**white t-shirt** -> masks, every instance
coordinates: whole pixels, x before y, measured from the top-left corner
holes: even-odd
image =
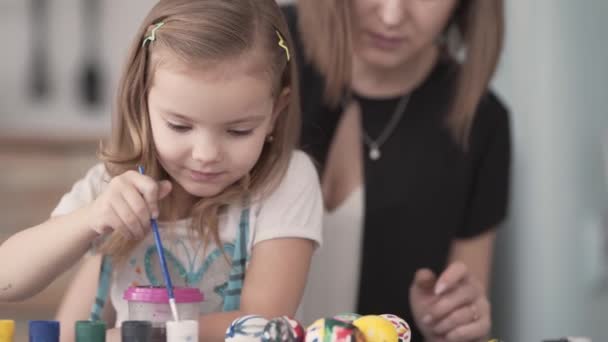
[[[331,317],[339,314],[356,312],[360,271],[361,248],[363,228],[364,204],[364,190],[362,186],[353,191],[341,205],[332,211],[324,213],[323,246],[317,250],[313,257],[305,291],[300,307],[299,317],[300,321],[307,325],[322,317]]]
[[[279,238],[300,238],[313,240],[317,245],[321,244],[323,205],[318,175],[309,157],[302,152],[296,151],[292,156],[287,172],[274,192],[260,201],[251,203],[249,211],[244,211],[243,204],[231,205],[219,219],[219,233],[226,253],[224,255],[213,241],[205,250],[200,239],[192,239],[188,231],[190,220],[182,220],[172,225],[173,229],[162,229],[168,227],[167,222],[158,222],[168,265],[174,286],[198,287],[204,292],[205,300],[201,305],[201,313],[217,312],[222,310],[224,300],[223,291],[226,287],[231,269],[230,261],[240,224],[247,223],[247,255],[251,255],[252,247],[262,241]],[[117,327],[123,321],[128,319],[128,304],[123,298],[123,293],[131,285],[160,285],[164,284],[156,252],[153,235],[151,231],[137,246],[126,259],[125,263],[113,266],[110,294],[113,305],[117,312]],[[85,177],[77,182],[69,193],[65,194],[51,216],[67,214],[91,202],[104,190],[110,179],[103,164],[98,164],[88,171]]]

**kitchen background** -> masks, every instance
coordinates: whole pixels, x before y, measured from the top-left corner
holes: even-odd
[[[512,110],[514,157],[510,215],[499,235],[492,292],[495,317],[494,334],[506,341],[539,341],[544,338],[572,335],[588,336],[597,341],[608,341],[608,100],[608,46],[605,42],[608,0],[513,0],[507,2],[507,41],[501,64],[494,83],[495,88]],[[94,153],[100,140],[109,131],[111,103],[120,68],[132,35],[154,0],[0,0],[0,243],[16,231],[40,222],[46,218],[60,197],[95,161]],[[34,298],[18,304],[0,304],[0,317],[18,319],[19,341],[25,341],[26,320],[51,318],[72,274],[72,269]]]

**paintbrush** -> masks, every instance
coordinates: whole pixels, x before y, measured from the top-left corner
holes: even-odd
[[[157,251],[159,256],[161,268],[165,282],[168,293],[169,298],[169,302],[174,320],[179,322],[179,318],[174,294],[173,287],[168,269],[166,262],[164,251],[156,219],[152,218],[151,221],[152,230],[154,235],[155,242]],[[138,168],[139,174],[145,175],[143,166],[139,165]]]

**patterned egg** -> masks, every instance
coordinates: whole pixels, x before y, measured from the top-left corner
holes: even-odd
[[[305,342],[321,342],[325,341],[338,342],[364,342],[364,336],[353,324],[332,318],[326,318],[315,321],[307,330]]]
[[[256,315],[249,315],[240,317],[233,321],[226,331],[225,338],[225,342],[259,342],[263,336],[264,330],[269,321],[264,317]]]
[[[305,336],[305,342],[319,342],[323,341],[325,330],[325,319],[319,319],[314,322],[306,329]]]
[[[392,314],[384,314],[380,316],[385,318],[391,322],[395,328],[400,342],[410,342],[411,338],[411,330],[409,326],[406,321],[402,319],[402,318]]]
[[[398,340],[397,330],[389,320],[383,317],[372,315],[363,316],[352,323],[361,330],[365,338],[366,342],[397,342]]]
[[[301,323],[296,320],[286,316],[282,317],[287,320],[290,323],[296,342],[304,342],[305,332],[305,330]]]
[[[261,340],[263,342],[295,342],[296,340],[293,330],[289,321],[282,317],[278,317],[269,321],[264,328],[263,334]]]
[[[343,313],[336,315],[332,318],[346,322],[352,323],[352,322],[361,317],[361,315],[354,313]]]

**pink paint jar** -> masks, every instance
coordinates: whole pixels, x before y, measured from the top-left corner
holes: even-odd
[[[128,301],[129,321],[150,321],[154,327],[163,326],[165,322],[173,320],[166,287],[141,286],[128,288],[124,293],[123,298]],[[200,316],[200,305],[204,300],[204,294],[197,288],[184,288],[176,287],[174,290],[175,299],[180,320],[198,320]]]

